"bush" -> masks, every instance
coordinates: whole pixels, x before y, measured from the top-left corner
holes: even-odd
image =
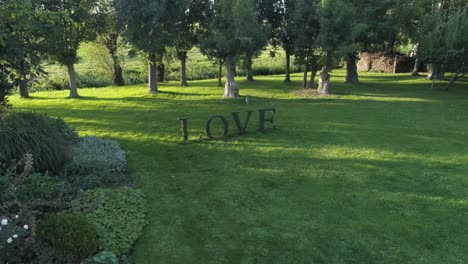
[[[66,180],[71,184],[85,190],[99,188],[114,187],[119,186],[132,185],[132,179],[123,173],[119,172],[113,172],[109,169],[109,165],[104,162],[95,161],[97,162],[91,162],[84,164],[71,164],[67,166],[66,171],[67,171]]]
[[[89,72],[89,71],[78,75],[77,78],[78,83],[80,88],[89,87],[104,87],[112,85],[112,82],[108,79],[101,77],[103,76],[102,72],[101,74],[94,72]]]
[[[93,225],[89,223],[85,217],[79,214],[62,213],[50,216],[38,227],[38,237],[50,246],[67,254],[70,254],[81,258],[85,258],[98,252],[98,237]]]
[[[95,228],[99,237],[99,246],[101,250],[111,251],[119,255],[126,254],[142,233],[145,223],[146,201],[143,194],[140,190],[129,188],[122,188],[120,189],[97,189],[88,191],[84,193],[78,202],[73,208],[75,212],[83,214]]]
[[[119,172],[125,170],[127,163],[125,153],[117,142],[106,140],[96,137],[83,137],[73,148],[73,159],[71,165],[77,167],[81,167],[98,163],[106,164],[110,170]]]
[[[145,72],[143,68],[141,69],[124,69],[123,74],[124,79],[127,84],[136,84],[147,83],[148,81],[148,77],[146,71]]]
[[[77,136],[75,132],[66,125],[63,120],[29,112],[18,112],[16,113],[10,113],[0,120],[0,146],[2,146],[2,151],[0,154],[0,163],[13,165],[21,161],[25,154],[32,154],[34,158],[34,169],[39,172],[44,172],[48,171],[55,174],[60,171],[64,164],[71,159],[71,153],[72,141],[76,140]]]
[[[55,198],[65,191],[65,184],[55,177],[46,176],[39,174],[34,174],[28,176],[26,180],[18,187],[16,194],[20,201],[29,201],[34,199],[51,200]]]

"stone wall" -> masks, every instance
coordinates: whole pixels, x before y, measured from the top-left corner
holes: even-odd
[[[360,53],[360,59],[357,66],[359,71],[367,72],[371,71],[372,72],[395,73],[405,73],[412,72],[415,63],[415,59],[408,56],[400,55],[387,55],[380,53]]]

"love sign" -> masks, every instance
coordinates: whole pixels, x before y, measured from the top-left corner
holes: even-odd
[[[206,136],[210,139],[224,139],[228,138],[230,129],[230,124],[228,118],[222,115],[214,115],[207,120],[205,127]],[[271,108],[267,109],[258,109],[259,117],[259,126],[258,131],[265,132],[267,128],[266,125],[269,124],[272,129],[276,128],[275,124],[276,110],[275,108]],[[247,115],[243,123],[240,116],[240,112],[232,112],[231,115],[235,125],[238,130],[238,134],[241,135],[245,134],[254,111],[247,111]],[[181,121],[183,137],[184,141],[189,141],[189,133],[188,122],[189,118],[180,118],[177,120]],[[222,125],[222,135],[218,136],[213,135],[212,130],[213,130],[213,122],[217,120],[221,121]]]

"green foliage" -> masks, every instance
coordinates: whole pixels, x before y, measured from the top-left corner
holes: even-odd
[[[137,1],[115,0],[115,6],[116,10],[123,23],[127,26],[126,31],[126,35],[129,41],[138,49],[143,51],[150,58],[152,63],[156,61],[156,56],[160,56],[164,52],[165,48],[171,44],[173,40],[171,34],[175,30],[173,20],[178,17],[182,17],[186,10],[186,1],[181,1],[159,0],[155,1],[149,0]]]
[[[77,52],[81,42],[95,40],[98,21],[97,0],[47,0],[37,4],[37,20],[44,25],[40,27],[42,38],[41,46],[43,47],[43,51],[47,53],[51,58],[64,65],[75,64],[78,60]]]
[[[449,12],[441,8],[436,9],[425,17],[420,37],[419,56],[428,63],[443,64],[453,66],[459,71],[463,72],[468,70],[467,59],[468,61],[468,4],[464,7],[451,7]]]
[[[114,172],[110,171],[107,163],[98,161],[96,162],[90,162],[83,164],[71,164],[66,167],[67,172],[66,179],[71,185],[79,187],[84,190],[99,188],[122,186],[131,185],[133,180],[128,176],[123,173],[119,172]]]
[[[254,47],[258,48],[257,41],[262,42],[266,38],[268,26],[258,22],[255,9],[255,4],[253,0],[241,0],[237,1],[223,0],[213,2],[213,8],[216,15],[208,22],[209,30],[200,36],[201,47],[203,52],[209,56],[213,57],[226,56],[237,58],[244,52],[252,50],[256,50]],[[264,45],[258,45],[261,47]]]
[[[65,253],[84,258],[96,253],[98,250],[98,236],[92,224],[90,224],[84,216],[79,214],[61,213],[62,214],[50,215],[40,226],[39,224],[37,235],[42,240],[52,247]]]
[[[297,59],[295,63],[301,64],[306,67],[313,66],[316,70],[318,66],[316,51],[318,49],[317,40],[320,29],[319,2],[316,0],[297,0],[295,4],[294,15],[292,19],[292,31],[294,35],[294,43],[295,49],[294,53]]]
[[[100,138],[96,137],[85,137],[80,139],[78,143],[73,146],[73,154],[72,165],[79,166],[94,165],[98,163],[102,164],[106,164],[108,169],[113,171],[120,172],[125,171],[127,164],[125,153],[117,142],[108,140],[104,140]]]
[[[0,144],[2,147],[2,151],[0,155],[0,162],[7,164],[19,162],[22,160],[25,154],[32,154],[34,158],[34,168],[39,172],[45,172],[58,173],[64,164],[70,160],[72,142],[76,140],[77,136],[75,132],[66,125],[62,119],[49,117],[45,115],[28,112],[13,112],[0,120]]]
[[[353,11],[352,6],[348,2],[341,0],[323,0],[321,4],[320,32],[317,38],[320,49],[321,64],[329,71],[335,67],[344,55],[349,52],[349,46],[353,44],[353,36],[351,33],[353,29],[353,24],[349,22],[353,17]]]
[[[25,202],[30,201],[35,199],[48,200],[52,200],[56,198],[61,194],[66,191],[66,187],[64,183],[60,181],[58,177],[52,177],[39,174],[33,174],[28,176],[24,182],[18,187],[16,194],[19,200]]]
[[[141,235],[146,223],[145,215],[146,211],[146,201],[143,194],[140,190],[129,188],[122,188],[120,189],[99,189],[86,191],[75,206],[74,211],[85,215],[89,222],[95,227],[99,237],[99,249],[113,252],[120,256],[127,252]]]
[[[118,259],[114,253],[107,251],[102,251],[96,255],[87,259],[80,264],[117,264],[119,263]]]
[[[5,112],[8,107],[6,96],[13,87],[13,83],[16,78],[22,79],[32,72],[35,67],[40,63],[33,45],[34,38],[33,37],[34,30],[31,22],[32,16],[32,8],[31,1],[25,0],[19,0],[17,1],[3,1],[0,5],[0,19],[1,23],[0,30],[0,113]]]

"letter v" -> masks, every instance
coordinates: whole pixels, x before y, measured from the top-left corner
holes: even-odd
[[[249,111],[246,113],[248,113],[246,121],[245,120],[244,127],[242,124],[239,116],[239,112],[233,112],[231,113],[234,119],[236,125],[239,130],[239,135],[245,134],[249,122],[252,114],[254,113],[253,111]]]

